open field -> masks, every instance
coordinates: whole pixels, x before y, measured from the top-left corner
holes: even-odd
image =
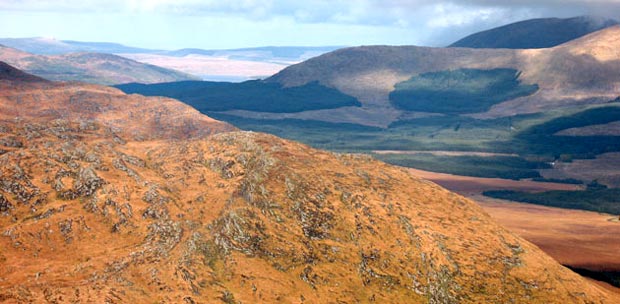
[[[518,181],[493,178],[479,178],[437,173],[413,169],[408,169],[415,175],[432,181],[444,187],[475,200],[488,213],[502,225],[522,237],[538,246],[544,251],[562,264],[567,266],[595,271],[620,271],[620,259],[617,254],[620,250],[620,223],[616,215],[586,211],[557,208],[501,200],[482,196],[482,192],[493,189],[507,189],[517,191],[537,192],[555,190],[573,190],[581,187],[577,185],[550,183],[544,183],[525,180]],[[605,288],[620,294],[620,289],[603,282],[593,280]]]
[[[476,201],[493,217],[501,224],[538,246],[562,264],[574,267],[600,271],[605,270],[620,270],[620,259],[618,255],[620,251],[620,223],[617,216],[607,214],[577,210],[572,210],[505,201],[479,196],[472,196]]]
[[[415,169],[408,169],[415,175],[434,182],[450,190],[466,196],[478,195],[485,191],[502,189],[507,190],[535,192],[539,192],[555,190],[575,190],[580,189],[580,185],[575,185],[559,183],[555,183],[537,182],[529,180],[512,180],[496,178],[483,178],[473,177],[431,172]]]

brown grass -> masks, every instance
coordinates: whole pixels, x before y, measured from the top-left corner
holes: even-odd
[[[467,177],[409,169],[413,174],[430,180],[458,193],[465,195],[474,200],[499,223],[537,246],[562,264],[578,268],[583,268],[595,271],[620,271],[620,259],[617,254],[620,250],[620,223],[616,215],[577,210],[572,210],[505,201],[482,196],[482,192],[488,190],[501,189],[536,192],[554,190],[571,190],[577,186],[563,184]],[[620,289],[604,283],[599,282],[601,286],[618,293]]]
[[[538,246],[561,263],[566,265],[593,270],[605,270],[620,271],[620,259],[618,255],[620,251],[620,223],[617,216],[613,215],[577,210],[571,210],[511,202],[493,199],[481,196],[474,196],[473,198],[493,217],[500,223]]]

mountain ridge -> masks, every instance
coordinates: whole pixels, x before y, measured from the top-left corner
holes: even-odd
[[[36,55],[8,47],[0,47],[0,61],[4,61],[30,73],[50,80],[63,81],[80,81],[107,85],[139,81],[151,83],[180,80],[191,80],[196,78],[188,74],[152,65],[140,63],[130,59],[110,54],[90,53],[74,53],[63,55]]]
[[[580,16],[571,18],[541,18],[522,21],[498,27],[470,35],[450,45],[449,47],[492,48],[527,49],[547,48],[556,46],[608,27],[620,24],[617,20],[591,16]]]
[[[398,83],[425,73],[455,70],[461,68],[486,70],[496,68],[508,68],[517,70],[520,74],[519,79],[526,84],[536,84],[540,86],[540,91],[531,97],[522,97],[499,104],[486,113],[480,113],[489,117],[499,117],[527,113],[531,113],[560,105],[580,104],[587,100],[600,103],[616,98],[620,82],[620,73],[616,72],[620,64],[620,54],[613,48],[613,44],[620,36],[620,26],[613,26],[552,48],[524,50],[456,48],[438,48],[407,46],[366,46],[342,49],[316,57],[302,63],[293,65],[265,80],[280,83],[285,86],[297,86],[312,81],[318,81],[324,85],[333,87],[347,94],[358,98],[369,111],[376,109],[380,111],[390,107],[388,95]],[[401,113],[386,114],[385,120],[395,121]],[[598,49],[582,45],[599,45]],[[590,53],[597,49],[598,55]],[[541,103],[536,100],[546,100]]]

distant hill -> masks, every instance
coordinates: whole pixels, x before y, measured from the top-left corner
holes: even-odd
[[[335,46],[317,47],[308,47],[285,46],[281,47],[265,47],[234,49],[208,50],[193,48],[153,53],[143,53],[119,54],[138,61],[175,69],[199,76],[205,80],[216,81],[228,80],[233,81],[242,81],[268,77],[291,65],[334,50],[340,48]]]
[[[24,72],[20,70],[15,68],[10,65],[0,61],[0,80],[11,81],[28,82],[26,83],[35,82],[46,82],[47,80]]]
[[[83,52],[87,52],[117,54],[155,54],[163,56],[183,57],[190,55],[198,55],[218,57],[229,57],[233,59],[256,61],[300,61],[341,48],[343,46],[320,46],[316,47],[296,46],[271,46],[247,48],[229,49],[211,49],[187,48],[176,50],[166,50],[141,48],[128,46],[117,43],[103,42],[88,42],[68,40],[59,40],[52,38],[34,37],[32,38],[0,38],[0,45],[2,45],[38,55],[56,55]]]
[[[436,90],[444,90],[443,95],[448,90],[459,89],[464,95],[482,82],[501,86],[512,82],[511,78],[501,81],[485,71],[497,69],[509,69],[517,73],[516,85],[535,85],[539,87],[534,96],[518,94],[513,98],[496,99],[487,116],[497,117],[536,112],[543,110],[589,102],[599,102],[615,99],[620,93],[620,52],[617,47],[620,42],[620,26],[613,26],[553,48],[529,50],[454,48],[436,48],[409,46],[366,46],[342,49],[319,56],[287,68],[266,80],[270,82],[277,82],[286,86],[296,86],[315,81],[357,98],[370,111],[387,111],[394,109],[393,90],[403,88],[406,81],[436,81],[430,87]],[[464,69],[477,70],[480,77],[477,82],[467,77],[457,77],[458,71]],[[402,112],[376,116],[389,124],[398,119]],[[444,81],[461,81],[460,86],[449,85]],[[443,113],[427,109],[423,112]],[[488,92],[480,91],[483,96]],[[346,121],[360,123],[363,121]],[[502,95],[509,92],[498,92]],[[464,82],[470,82],[467,87]]]
[[[187,80],[196,80],[194,76],[177,71],[142,63],[116,55],[96,53],[74,53],[62,55],[37,55],[7,47],[0,47],[0,60],[8,63],[31,74],[51,80],[62,81],[77,81],[108,85],[133,82],[154,83]]]
[[[142,48],[131,47],[116,43],[102,42],[85,42],[66,40],[59,40],[51,38],[35,37],[31,38],[0,38],[0,44],[27,52],[40,55],[55,55],[82,52],[109,53],[151,53],[161,51]]]
[[[36,37],[38,38],[0,38],[0,44],[23,51],[39,55],[64,55],[83,52],[116,54],[136,61],[179,71],[198,76],[203,80],[218,81],[233,81],[238,82],[260,78],[265,78],[292,64],[341,48],[337,46],[320,46],[316,47],[296,46],[273,46],[232,49],[209,49],[189,48],[174,50],[147,49],[128,46],[116,43],[102,42],[86,42]]]
[[[564,19],[556,18],[545,18],[528,20],[515,23],[473,34],[462,39],[450,45],[450,47],[485,48],[531,49],[553,47],[596,31],[615,25],[620,24],[617,20],[586,16],[568,18]]]

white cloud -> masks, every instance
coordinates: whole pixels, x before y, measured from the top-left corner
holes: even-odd
[[[513,0],[507,1],[485,0],[308,0],[302,1],[292,0],[87,0],[0,0],[0,10],[83,12],[93,11],[172,14],[187,15],[224,15],[228,14],[251,19],[265,19],[286,16],[294,19],[298,22],[313,23],[340,23],[405,26],[421,23],[416,19],[437,20],[428,22],[433,26],[456,25],[475,21],[481,18],[488,18],[489,14],[510,10],[528,10],[541,12],[590,13],[598,13],[609,16],[620,16],[620,0]],[[421,11],[432,15],[422,16]]]
[[[391,43],[402,40],[402,44],[417,43],[436,46],[445,45],[473,32],[529,18],[546,17],[566,17],[589,14],[620,18],[620,0],[384,0],[123,0],[0,0],[0,14],[11,16],[22,25],[16,26],[6,18],[0,21],[0,36],[51,35],[62,37],[89,37],[113,28],[116,36],[136,35],[131,38],[137,41],[143,36],[153,35],[153,29],[165,22],[152,43],[163,36],[162,31],[169,31],[168,40],[185,33],[191,33],[193,38],[185,38],[191,43],[200,22],[219,20],[217,24],[205,23],[201,29],[200,37],[206,41],[229,39],[221,33],[239,37],[254,29],[247,39],[260,34],[264,44],[334,44],[349,44],[378,42]],[[54,21],[47,24],[25,24],[24,17],[35,15],[32,20],[42,20],[46,16]],[[276,40],[284,32],[288,33],[287,42]],[[79,30],[85,32],[72,36],[63,33],[75,32]],[[352,28],[356,29],[355,33],[359,38],[351,38]],[[99,38],[110,40],[116,39],[110,30],[109,38]],[[322,37],[332,37],[324,43],[320,43]],[[329,33],[321,33],[319,29],[329,29]],[[278,24],[264,29],[264,24]],[[25,33],[24,28],[31,28],[31,32]],[[103,20],[97,24],[92,20]]]

